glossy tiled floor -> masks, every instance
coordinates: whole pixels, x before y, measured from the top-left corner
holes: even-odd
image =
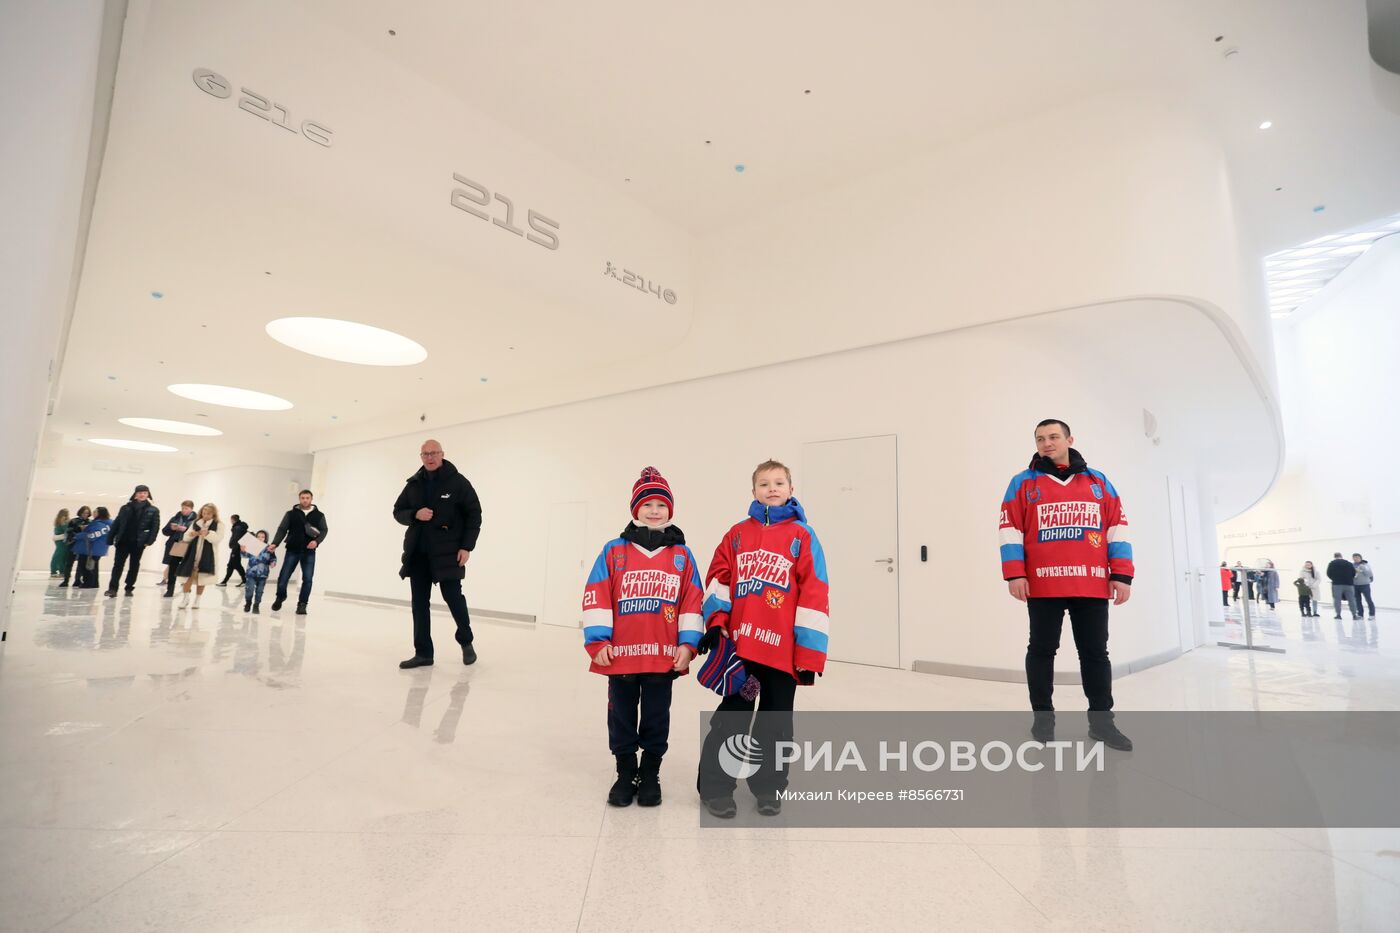
[[[0,930],[625,930],[704,929],[1265,930],[1395,929],[1400,912],[1400,831],[988,830],[700,830],[693,790],[699,711],[710,697],[693,684],[678,684],[662,808],[610,810],[602,801],[610,779],[601,681],[583,672],[576,632],[480,621],[480,664],[464,669],[441,620],[439,666],[408,673],[396,669],[409,644],[407,611],[316,598],[310,616],[241,614],[241,590],[210,590],[199,614],[180,613],[147,582],[131,600],[51,588],[41,579],[21,582],[0,665]],[[1263,626],[1265,638],[1290,650],[1284,657],[1207,648],[1120,681],[1115,692],[1123,709],[1394,709],[1400,702],[1400,613],[1383,613],[1377,625],[1321,620],[1305,632],[1287,605]],[[842,665],[800,701],[805,708],[1020,709],[1023,687]],[[1212,639],[1238,635],[1216,627]]]

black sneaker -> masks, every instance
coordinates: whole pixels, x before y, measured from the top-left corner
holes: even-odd
[[[272,611],[279,611],[282,606],[284,602],[284,597],[277,597],[274,601],[271,607]]]
[[[252,607],[250,602],[245,602],[243,609],[244,612],[247,613],[251,611]]]
[[[254,605],[252,610],[252,614],[260,614],[260,605]]]
[[[606,801],[610,806],[619,807],[630,806],[636,797],[638,789],[638,765],[636,753],[628,754],[619,754],[615,756],[617,777],[610,789]]]
[[[1131,751],[1133,747],[1132,741],[1117,728],[1111,713],[1104,716],[1091,716],[1088,735],[1091,740],[1102,742],[1110,748],[1121,751]]]
[[[115,598],[118,592],[114,589],[111,589],[104,591],[104,596],[111,598]]]
[[[659,780],[659,770],[662,759],[649,752],[643,751],[641,758],[637,781],[637,802],[639,806],[646,807],[660,806],[662,800],[662,792]]]
[[[781,801],[779,797],[775,795],[771,795],[757,798],[757,811],[760,815],[767,816],[775,816],[779,814],[781,810]]]
[[[737,813],[737,805],[732,796],[702,799],[702,804],[710,815],[722,819],[733,819]]]
[[[435,663],[432,658],[426,658],[418,656],[413,657],[403,661],[399,665],[400,669],[411,669],[426,666],[431,666]]]
[[[227,586],[227,582],[220,582],[215,584],[218,587],[223,588]]]
[[[307,607],[304,603],[302,604],[298,604],[294,614],[298,615],[307,615]]]
[[[1043,744],[1047,744],[1055,740],[1055,715],[1053,711],[1035,711],[1030,735],[1037,741]]]
[[[70,586],[69,581],[64,581],[57,584],[57,588],[65,588]]]
[[[471,642],[462,646],[462,654],[464,666],[474,664],[477,660],[477,655]]]
[[[130,587],[126,587],[124,591],[124,596],[130,597],[134,595],[134,589]]]

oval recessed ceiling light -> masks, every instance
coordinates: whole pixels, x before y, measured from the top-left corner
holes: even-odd
[[[167,387],[168,391],[183,398],[227,407],[267,411],[278,411],[292,409],[293,403],[279,397],[251,390],[228,386],[201,384],[174,384]]]
[[[198,436],[218,436],[223,434],[221,430],[207,426],[177,421],[151,418],[130,417],[118,419],[119,423],[135,428],[165,433]]]
[[[427,358],[427,350],[415,341],[394,332],[359,323],[335,319],[310,317],[288,317],[269,322],[265,328],[268,335],[282,344],[311,355],[342,362],[379,366],[402,366],[420,363]]]
[[[1266,130],[1272,127],[1272,121],[1266,120],[1259,124],[1259,130]]]
[[[151,452],[176,452],[177,448],[168,445],[122,439],[102,438],[93,438],[88,441],[101,446]]]

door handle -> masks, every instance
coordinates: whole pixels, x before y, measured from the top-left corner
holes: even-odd
[[[878,563],[886,563],[890,564],[894,563],[893,558],[887,558],[883,559],[876,559],[875,562]]]

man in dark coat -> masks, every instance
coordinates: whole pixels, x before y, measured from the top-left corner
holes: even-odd
[[[224,578],[216,585],[220,587],[226,587],[231,575],[236,571],[240,577],[240,586],[246,585],[246,576],[242,563],[240,542],[249,529],[248,523],[242,521],[238,514],[232,514],[231,519],[231,528],[229,540],[230,548],[230,554]]]
[[[129,561],[129,568],[125,580],[125,595],[132,596],[139,571],[141,558],[145,548],[155,542],[160,530],[160,512],[151,500],[149,488],[145,484],[136,486],[130,499],[120,510],[111,530],[110,538],[115,548],[115,555],[108,588],[105,592],[106,597],[115,597],[124,564]]]
[[[440,443],[429,438],[420,448],[422,467],[407,481],[394,506],[394,518],[406,528],[400,576],[410,580],[414,629],[415,656],[400,663],[402,669],[433,665],[434,650],[431,635],[430,594],[435,582],[451,611],[457,628],[456,639],[462,648],[464,665],[477,661],[466,601],[461,590],[466,565],[476,545],[482,518],[480,502],[470,482],[444,456]]]
[[[313,502],[312,490],[304,489],[298,493],[298,504],[286,512],[268,549],[273,552],[286,540],[286,555],[278,578],[275,599],[271,608],[274,612],[280,610],[288,595],[288,585],[292,572],[300,566],[301,580],[296,611],[296,615],[305,615],[314,575],[317,548],[324,543],[328,530],[325,516]]]

